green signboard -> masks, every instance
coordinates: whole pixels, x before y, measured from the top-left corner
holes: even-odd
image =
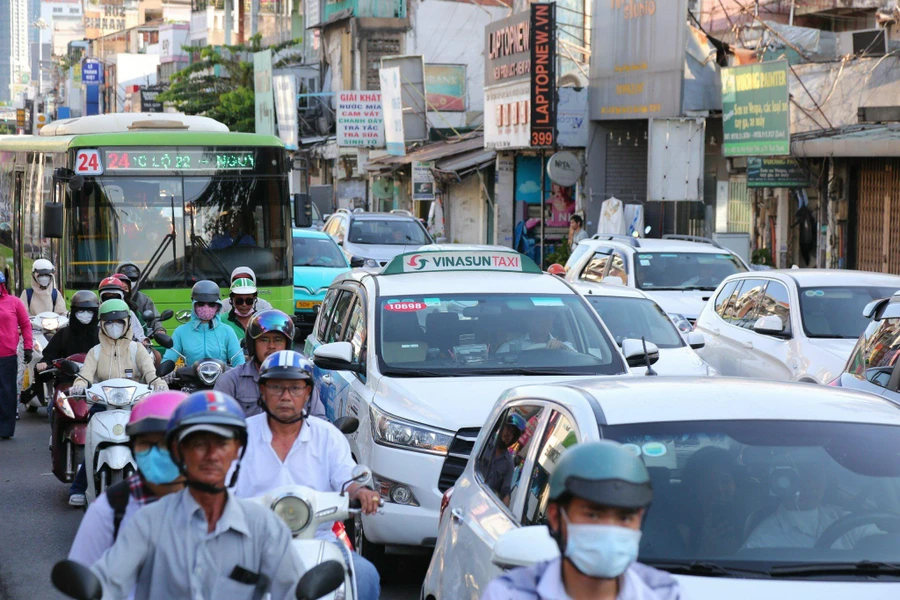
[[[772,158],[750,157],[747,164],[747,188],[777,188],[808,187],[810,183],[809,174],[792,158]]]
[[[722,69],[722,102],[723,106],[724,152],[726,156],[777,156],[790,154],[790,137],[788,65],[785,60],[744,66]]]

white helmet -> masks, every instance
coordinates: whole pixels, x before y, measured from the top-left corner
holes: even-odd
[[[245,266],[241,266],[233,270],[231,275],[231,279],[232,283],[241,278],[249,278],[256,285],[256,276],[254,271],[249,267]]]
[[[45,259],[39,259],[34,262],[32,270],[32,274],[53,274],[56,270],[53,264],[49,260]]]

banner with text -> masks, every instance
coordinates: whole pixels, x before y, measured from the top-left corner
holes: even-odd
[[[288,150],[298,150],[299,136],[297,97],[297,81],[294,73],[280,74],[273,77],[275,107],[276,111],[278,136],[284,143]]]
[[[531,66],[532,70],[531,83],[531,120],[530,147],[552,147],[555,143],[556,117],[556,3],[537,3],[531,5]]]
[[[721,69],[724,149],[725,156],[777,156],[790,154],[790,129],[788,63],[784,60],[723,69]]]
[[[272,85],[272,50],[265,50],[260,52],[253,53],[254,79],[255,107],[255,133],[265,135],[275,135],[275,120],[274,99]]]
[[[807,187],[811,184],[808,172],[802,168],[800,164],[792,158],[773,158],[751,157],[747,159],[747,188],[776,188]]]
[[[338,146],[379,148],[384,147],[384,121],[382,111],[382,96],[380,92],[362,91],[340,91],[338,95],[336,114],[336,140]]]
[[[403,109],[400,73],[400,67],[379,68],[380,85],[382,100],[382,107],[384,122],[385,145],[388,153],[392,155],[405,156],[405,147]]]
[[[412,167],[413,200],[434,200],[435,196],[435,182],[432,170],[436,164],[432,161],[413,161]]]

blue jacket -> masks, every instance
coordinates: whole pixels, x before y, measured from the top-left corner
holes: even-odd
[[[212,320],[209,326],[193,314],[191,321],[176,328],[172,336],[174,344],[173,348],[166,351],[163,359],[177,361],[180,354],[185,357],[186,365],[190,366],[200,359],[211,358],[222,360],[233,367],[245,363],[245,358],[236,335],[232,329],[220,321],[218,317]]]

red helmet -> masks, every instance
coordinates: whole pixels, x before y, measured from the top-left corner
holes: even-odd
[[[117,292],[121,293],[123,299],[128,292],[128,288],[127,284],[117,277],[111,276],[102,280],[99,286],[99,292],[101,296],[105,292]]]
[[[111,276],[111,278],[115,278],[125,283],[128,288],[132,287],[133,282],[130,278],[125,275],[120,273],[116,273]]]
[[[565,267],[557,263],[553,263],[555,264],[550,265],[547,271],[550,274],[559,276],[564,277],[566,273]]]

